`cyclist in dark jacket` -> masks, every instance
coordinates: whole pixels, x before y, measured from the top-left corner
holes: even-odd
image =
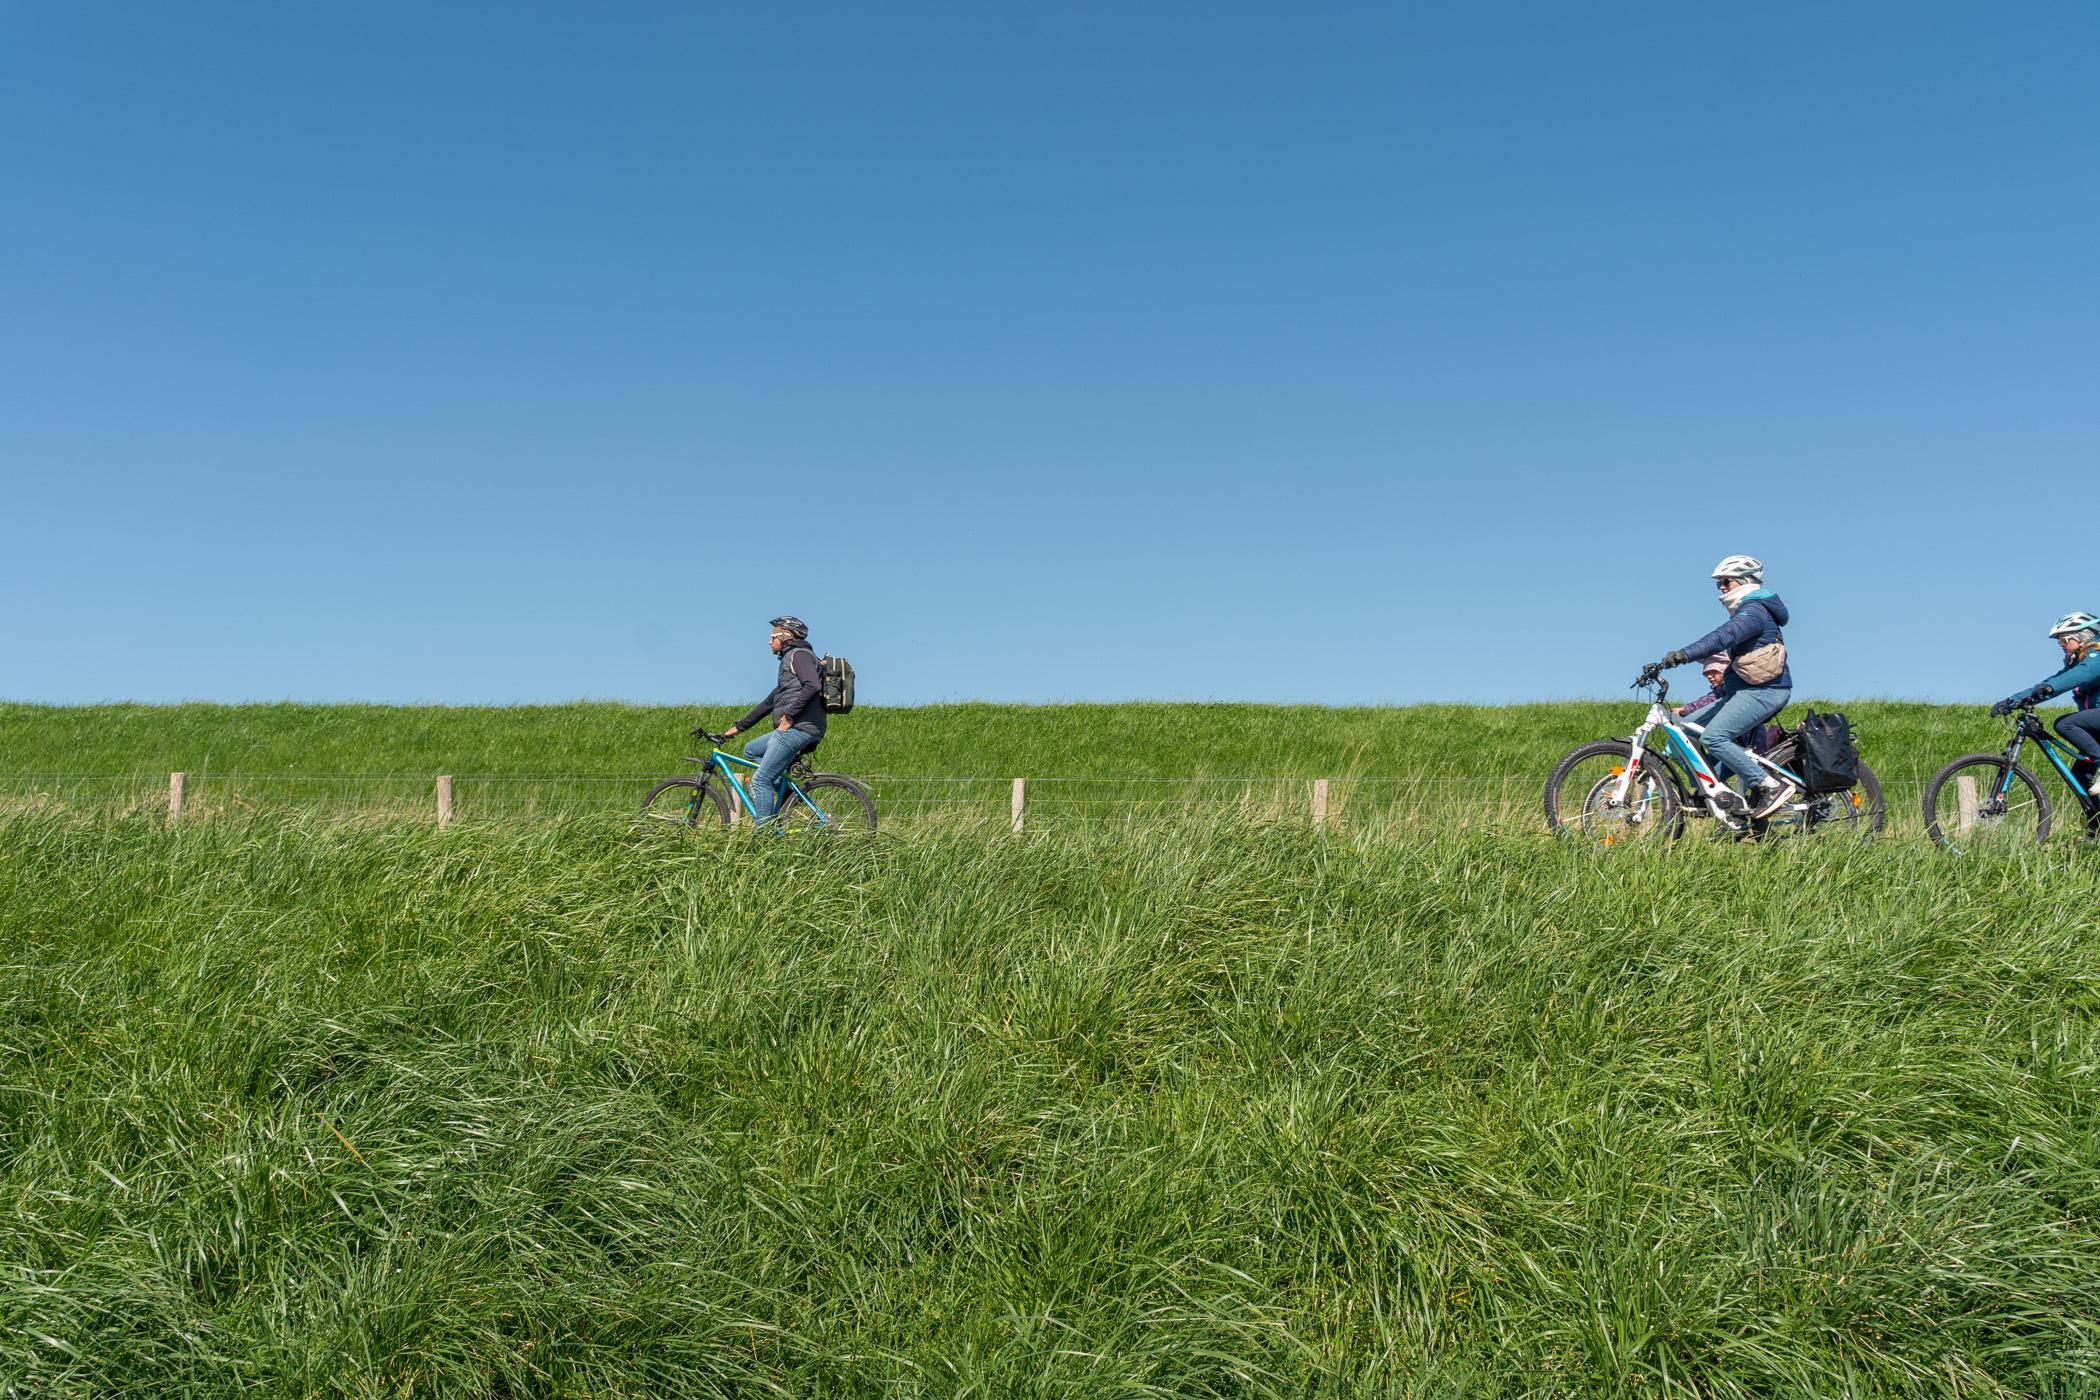
[[[747,782],[753,823],[766,822],[777,810],[779,781],[797,757],[814,750],[826,734],[827,714],[822,703],[822,682],[817,659],[807,640],[807,624],[790,615],[773,618],[769,647],[779,660],[776,683],[771,692],[726,731],[730,737],[771,717],[773,728],[745,744],[744,755],[760,766]]]
[[[2073,612],[2059,619],[2049,634],[2061,647],[2065,665],[2057,674],[1991,706],[1992,715],[2003,715],[2024,702],[2045,700],[2068,692],[2073,698],[2074,710],[2058,719],[2055,728],[2084,758],[2073,770],[2090,794],[2096,776],[2100,776],[2100,618],[2086,612]]]
[[[1761,784],[1762,771],[1739,740],[1777,715],[1791,697],[1791,667],[1784,666],[1772,680],[1757,684],[1744,679],[1732,664],[1722,683],[1723,697],[1702,719],[1702,742],[1724,782],[1731,773],[1741,777],[1745,791],[1739,796],[1724,788],[1717,801],[1741,815],[1766,816],[1791,794],[1791,786],[1781,783],[1768,790]],[[1763,587],[1763,563],[1752,556],[1733,555],[1722,560],[1711,573],[1729,621],[1686,646],[1670,651],[1655,666],[1659,670],[1680,666],[1695,658],[1722,652],[1733,661],[1781,639],[1781,629],[1790,617],[1778,595]]]

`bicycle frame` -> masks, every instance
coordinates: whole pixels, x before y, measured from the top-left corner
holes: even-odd
[[[2060,738],[2051,734],[2030,710],[2023,710],[2004,752],[2004,766],[1990,799],[2002,802],[2013,780],[2013,766],[2025,744],[2031,740],[2039,746],[2066,784],[2085,806],[2090,807],[2100,799],[2100,793],[2079,783],[2073,771],[2073,765],[2086,757]],[[2100,787],[2100,778],[2096,778],[2096,787]]]
[[[753,810],[749,793],[737,774],[734,767],[757,771],[759,763],[724,751],[717,746],[705,759],[689,756],[688,761],[698,762],[719,775],[727,782],[739,810],[748,818]],[[782,775],[781,801],[783,808],[791,794],[816,816],[819,825],[829,825],[829,818],[806,794],[792,778],[792,767]]]
[[[1659,728],[1665,740],[1661,761],[1666,770],[1673,760],[1693,777],[1696,793],[1712,811],[1716,795],[1726,785],[1691,738],[1705,734],[1704,725],[1680,719],[1667,707],[1668,681],[1660,681],[1645,720],[1631,738],[1632,754],[1612,798],[1616,803],[1625,804],[1648,754],[1647,740]],[[1762,768],[1802,792],[1807,786],[1800,776],[1762,754],[1750,754]]]

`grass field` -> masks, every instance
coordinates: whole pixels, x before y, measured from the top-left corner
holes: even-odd
[[[1545,776],[1561,753],[1579,742],[1631,733],[1642,708],[1627,702],[1369,709],[1232,705],[943,706],[888,710],[871,707],[837,719],[818,764],[868,778],[890,822],[964,816],[995,818],[1006,810],[1012,777],[1029,778],[1031,811],[1039,820],[1115,818],[1134,804],[1233,805],[1250,796],[1268,808],[1303,807],[1305,779],[1338,778],[1337,803],[1461,821],[1520,818],[1535,810]],[[652,781],[680,770],[694,723],[727,724],[733,706],[683,709],[577,704],[511,708],[328,706],[104,706],[68,708],[0,705],[0,791],[15,803],[120,812],[163,804],[168,773],[187,772],[193,811],[381,812],[428,816],[434,775],[455,774],[462,819],[500,820],[632,810]],[[1975,707],[1846,702],[1899,823],[1911,822],[1924,780],[1949,757],[2002,742],[2004,730]]]
[[[1560,749],[1635,722],[1629,706],[1339,711],[1212,707],[875,709],[842,722],[826,761],[879,776],[1065,777],[1123,800],[1015,837],[957,822],[904,821],[882,842],[691,844],[633,828],[628,801],[565,801],[546,775],[598,771],[623,796],[679,752],[687,714],[606,706],[477,711],[212,707],[0,710],[0,738],[19,794],[48,774],[288,776],[276,799],[173,826],[81,787],[0,815],[0,1396],[1352,1395],[2073,1396],[2100,1394],[2100,860],[2075,845],[1958,861],[1919,841],[1583,850],[1520,821],[1306,826],[1127,803],[1147,777],[1353,775],[1427,793],[1488,763],[1530,803]],[[368,777],[489,772],[548,805],[537,820],[396,821]],[[1916,800],[1892,749],[1929,749],[1923,770],[2000,732],[1973,711],[1848,704],[1901,812]]]

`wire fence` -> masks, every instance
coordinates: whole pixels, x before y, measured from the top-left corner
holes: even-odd
[[[1270,822],[1476,826],[1540,822],[1544,774],[1312,777],[1297,775],[1084,776],[1026,777],[893,774],[856,775],[873,797],[884,829],[943,824],[1040,827],[1079,821],[1137,822],[1206,815]],[[191,773],[18,773],[0,776],[0,812],[55,811],[98,817],[167,816],[193,820],[300,814],[347,820],[509,822],[634,815],[663,774],[604,773],[360,774],[290,771]],[[1928,774],[1880,775],[1891,824],[1904,825]]]
[[[232,771],[188,773],[20,773],[0,777],[0,809],[18,812],[46,810],[98,816],[170,815],[189,820],[297,813],[339,817],[420,821],[521,821],[632,814],[663,775],[606,773],[459,774],[362,774]],[[1425,811],[1481,817],[1519,805],[1536,808],[1540,780],[1510,775],[1314,779],[1292,775],[1213,775],[1174,777],[1027,777],[1018,798],[1013,777],[874,774],[857,777],[874,798],[883,827],[948,822],[1011,825],[1018,815],[1028,828],[1071,820],[1210,814],[1262,821],[1401,817]]]

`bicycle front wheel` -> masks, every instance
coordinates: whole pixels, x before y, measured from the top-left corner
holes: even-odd
[[[1667,841],[1681,832],[1684,820],[1674,784],[1661,757],[1652,753],[1643,754],[1640,770],[1622,800],[1617,792],[1634,753],[1630,742],[1602,741],[1578,747],[1562,758],[1549,777],[1545,793],[1545,815],[1551,828],[1607,846],[1645,841]]]
[[[876,811],[871,796],[857,781],[838,774],[820,773],[798,783],[800,797],[791,789],[785,796],[778,817],[779,824],[793,831],[840,835],[873,835],[876,830]]]
[[[1949,763],[1928,784],[1922,804],[1927,831],[1942,846],[1957,853],[2018,848],[2046,841],[2051,828],[2051,806],[2037,777],[2019,764],[2008,765],[2002,755],[1972,754]]]
[[[658,784],[644,799],[640,815],[640,825],[645,828],[660,824],[679,826],[689,829],[714,830],[726,829],[730,819],[729,808],[723,794],[712,786],[689,778],[677,778]]]

